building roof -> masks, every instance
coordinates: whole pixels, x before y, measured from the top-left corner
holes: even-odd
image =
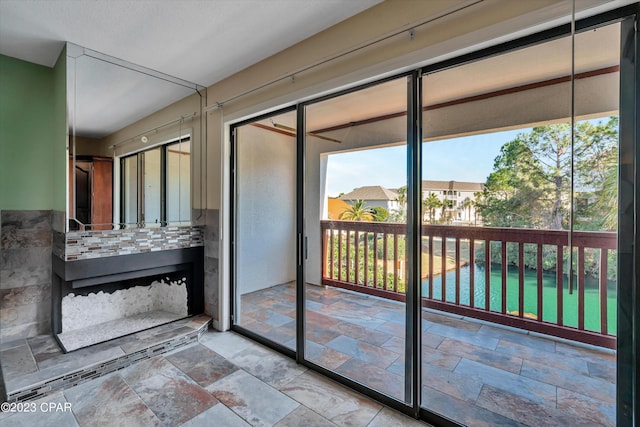
[[[340,197],[341,200],[353,201],[354,200],[388,200],[392,201],[398,199],[398,193],[394,191],[385,188],[381,186],[364,186],[355,189],[352,191]]]
[[[328,200],[328,219],[333,219],[335,220],[340,219],[340,215],[352,206],[344,201],[337,198],[333,198],[329,197]]]
[[[484,183],[471,182],[453,181],[422,180],[422,190],[446,190],[467,191],[471,191],[475,192],[484,190]]]

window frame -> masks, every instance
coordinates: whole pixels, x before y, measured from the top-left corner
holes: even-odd
[[[168,172],[168,164],[167,160],[169,147],[178,144],[186,142],[191,144],[192,140],[190,133],[184,136],[161,143],[136,152],[126,154],[119,157],[119,164],[120,170],[118,187],[120,195],[119,218],[120,228],[131,228],[134,223],[137,228],[152,226],[166,227],[172,222],[167,219],[168,207],[167,209],[168,200],[167,196],[169,175]],[[145,217],[144,198],[145,181],[144,160],[145,154],[160,148],[160,222],[148,224]],[[136,197],[136,222],[126,222],[127,199],[125,189],[127,184],[125,162],[130,158],[135,158],[137,167],[136,174],[136,183],[135,187],[137,192]],[[190,170],[188,184],[191,191],[191,172]],[[190,218],[185,222],[191,222]]]

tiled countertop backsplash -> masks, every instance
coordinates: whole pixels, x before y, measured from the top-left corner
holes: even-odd
[[[173,227],[143,228],[116,230],[90,231],[79,231],[64,233],[54,232],[53,241],[53,253],[66,261],[70,261],[149,252],[203,246],[204,242],[202,226],[175,226]]]

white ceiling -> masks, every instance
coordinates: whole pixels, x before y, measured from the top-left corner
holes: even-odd
[[[382,0],[127,0],[0,0],[0,54],[47,66],[53,66],[66,41],[186,80],[206,86],[210,85],[376,4]]]
[[[366,9],[382,0],[97,0],[90,1],[70,0],[0,0],[0,54],[47,66],[53,66],[66,42],[203,86],[208,86]],[[181,86],[149,76],[149,72],[142,73],[114,65],[112,60],[72,55],[75,59],[75,82],[67,86],[76,90],[69,94],[69,124],[75,135],[93,138],[102,138],[194,92]]]

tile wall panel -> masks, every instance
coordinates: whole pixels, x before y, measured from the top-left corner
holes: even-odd
[[[0,216],[0,342],[7,342],[50,332],[51,290],[52,219],[54,214],[49,210],[2,210]]]
[[[177,227],[147,228],[118,230],[74,231],[65,234],[60,238],[64,239],[64,244],[59,243],[60,236],[54,235],[53,249],[55,254],[67,261],[71,261],[150,252],[204,246],[203,227],[197,226],[175,226]]]
[[[205,300],[205,313],[213,319],[215,325],[219,320],[218,306],[219,296],[219,281],[218,277],[219,265],[219,210],[210,209],[206,211],[206,225],[204,229],[204,284],[205,290],[204,294]]]

